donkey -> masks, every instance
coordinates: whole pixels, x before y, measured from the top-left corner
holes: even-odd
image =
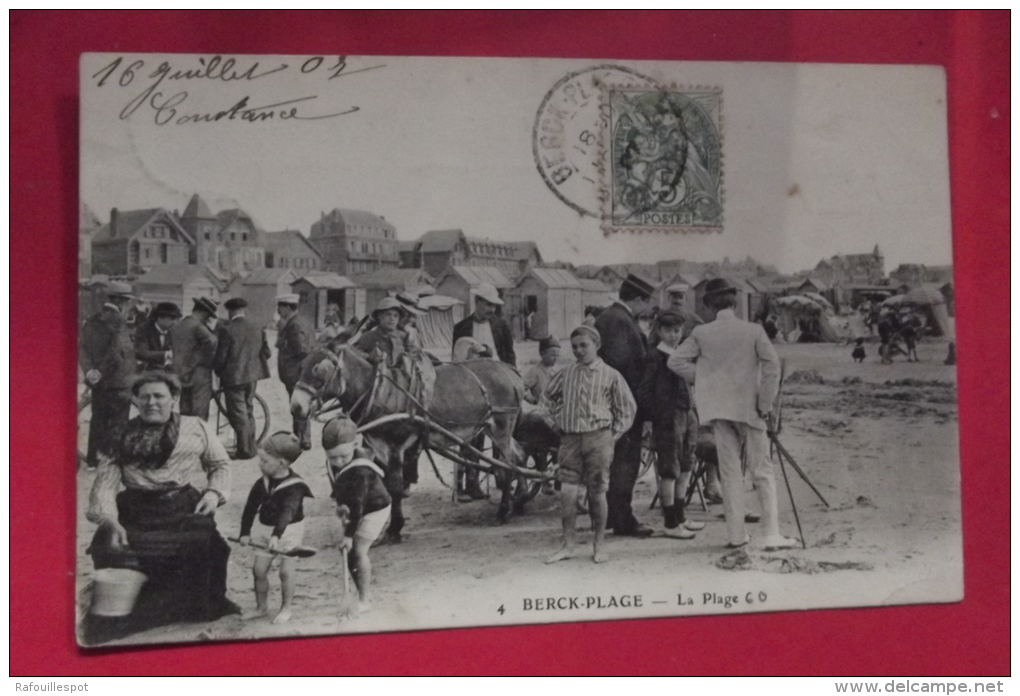
[[[494,443],[495,457],[503,461],[513,458],[516,451],[512,436],[521,407],[524,383],[513,369],[490,360],[436,365],[436,378],[432,400],[423,416],[469,443],[480,433],[485,433]],[[416,410],[417,405],[391,388],[386,396],[374,386],[380,378],[376,370],[386,370],[383,379],[399,379],[400,372],[392,371],[382,362],[375,364],[365,355],[349,345],[336,345],[333,350],[321,348],[306,357],[302,364],[301,377],[292,395],[291,412],[296,418],[308,417],[316,401],[338,400],[340,407],[359,423],[366,423],[383,416]],[[393,500],[391,520],[386,541],[396,543],[400,541],[404,520],[401,501],[404,495],[403,462],[416,459],[425,446],[453,448],[455,443],[437,432],[409,421],[398,421],[381,425],[364,433],[365,442],[373,450],[377,462],[386,473],[385,482]],[[498,515],[500,521],[507,520],[511,509],[512,476],[500,471],[497,477],[502,494]]]

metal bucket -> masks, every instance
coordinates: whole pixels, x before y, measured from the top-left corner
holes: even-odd
[[[116,617],[129,615],[147,578],[145,574],[135,570],[119,568],[104,568],[96,571],[90,613],[97,616]]]

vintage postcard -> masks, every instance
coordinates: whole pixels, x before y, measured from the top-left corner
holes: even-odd
[[[77,586],[79,643],[100,646],[959,601],[964,595],[945,79],[935,67],[408,57],[86,54],[81,59]]]

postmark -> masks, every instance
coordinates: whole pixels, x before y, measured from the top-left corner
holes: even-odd
[[[678,87],[658,88],[629,84],[624,86],[605,85],[603,91],[603,112],[607,120],[603,135],[602,168],[602,225],[605,233],[658,231],[675,232],[722,232],[724,207],[721,104],[722,90],[714,87]]]
[[[601,95],[604,84],[625,82],[653,89],[656,84],[654,79],[624,66],[609,64],[602,64],[569,73],[562,78],[545,94],[536,114],[533,130],[533,153],[537,169],[547,186],[560,201],[584,216],[600,217],[599,187],[599,173],[604,165],[600,160],[600,134],[609,124],[607,106],[602,102]]]

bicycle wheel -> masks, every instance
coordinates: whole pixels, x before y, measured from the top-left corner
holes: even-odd
[[[210,404],[210,410],[208,423],[212,426],[228,454],[232,457],[236,451],[236,435],[228,420],[222,391],[215,391]]]
[[[236,452],[236,434],[227,417],[227,411],[223,397],[223,391],[215,391],[210,406],[209,424],[213,426],[219,438],[231,456]],[[257,392],[254,396],[252,405],[255,424],[256,443],[261,442],[269,432],[271,421],[268,405]]]
[[[266,402],[261,395],[256,392],[253,404],[253,409],[256,426],[255,430],[256,434],[256,443],[260,443],[269,433],[271,425],[271,420],[270,411]]]
[[[77,420],[77,465],[79,469],[87,466],[87,458],[89,437],[89,433],[92,417],[91,396],[85,395],[78,401]]]

